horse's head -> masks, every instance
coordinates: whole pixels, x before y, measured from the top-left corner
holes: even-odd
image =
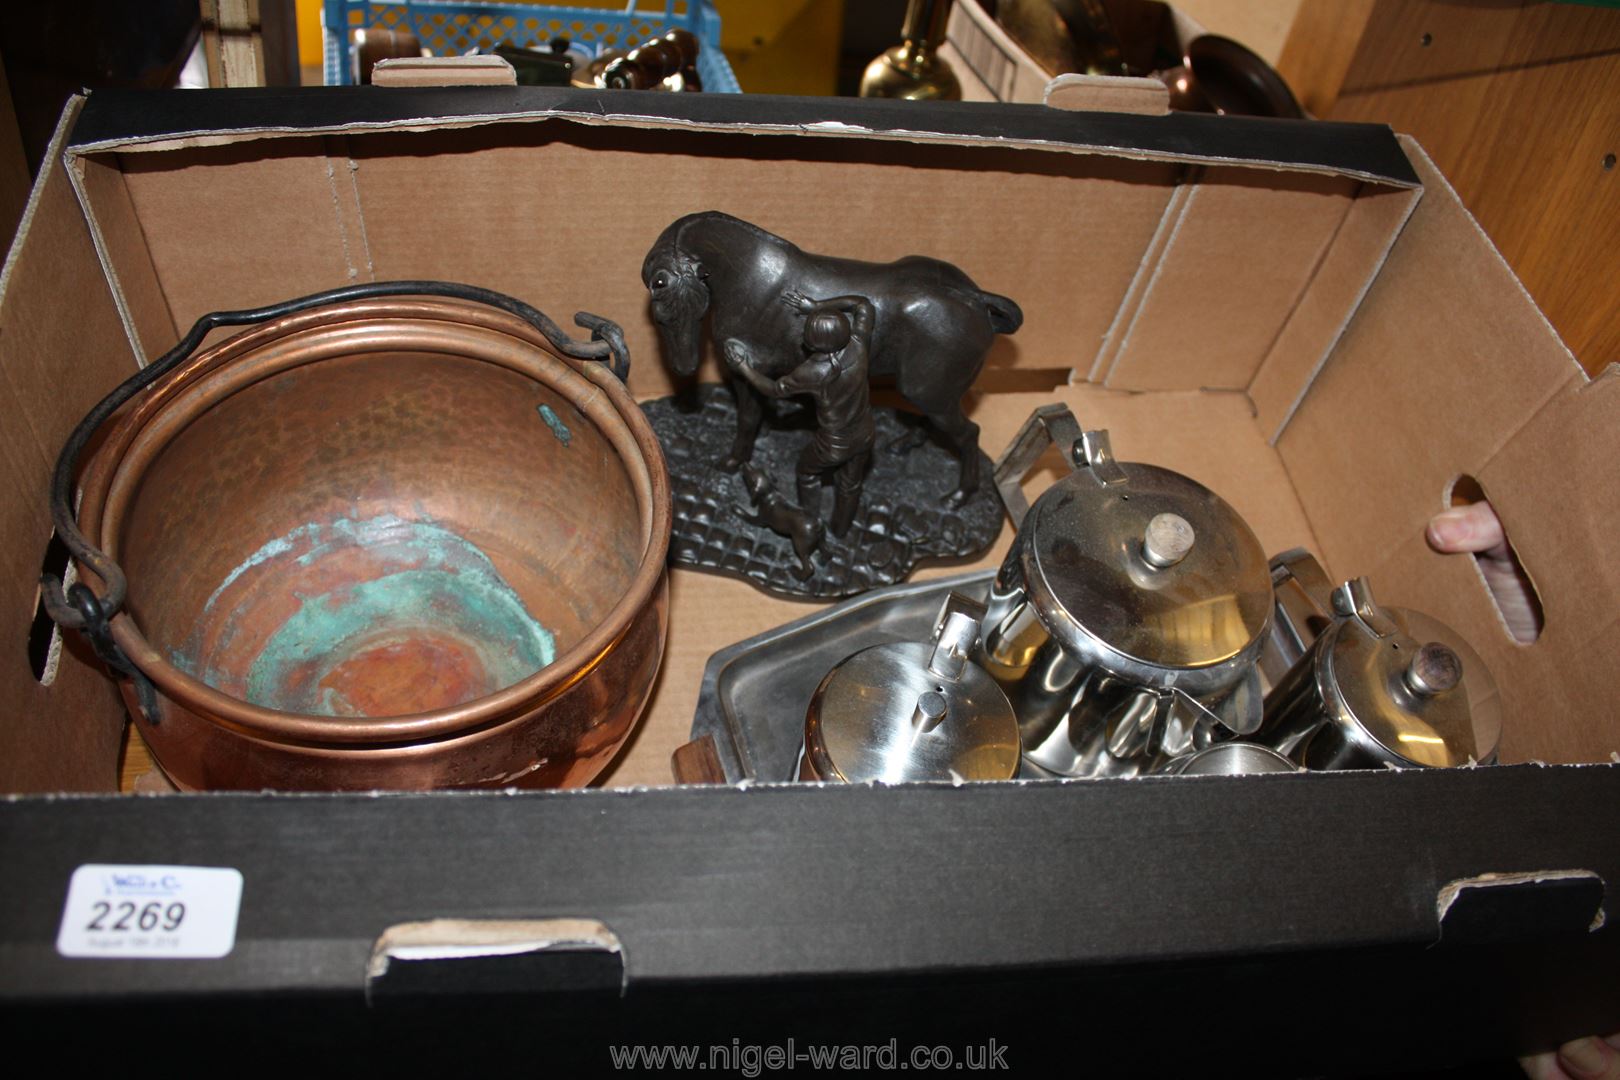
[[[643,280],[649,291],[652,315],[667,363],[676,374],[683,377],[693,375],[701,361],[702,323],[710,301],[710,293],[699,260],[680,248],[679,226],[684,222],[677,222],[664,232],[645,258],[642,271]]]

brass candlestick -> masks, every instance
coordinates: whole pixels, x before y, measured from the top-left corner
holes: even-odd
[[[937,55],[938,46],[943,42],[951,5],[950,0],[910,0],[902,30],[903,43],[887,50],[868,65],[861,82],[860,96],[922,100],[961,100],[961,86],[949,64]]]

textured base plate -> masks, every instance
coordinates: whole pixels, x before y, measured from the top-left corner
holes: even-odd
[[[876,447],[855,520],[843,538],[828,534],[813,556],[814,574],[803,580],[796,576],[800,566],[789,538],[748,522],[743,515],[754,507],[739,475],[721,471],[716,464],[730,447],[737,429],[732,391],[720,384],[699,385],[691,399],[661,398],[642,405],[666,452],[674,500],[674,525],[670,563],[744,579],[770,593],[797,599],[839,599],[904,580],[920,563],[973,559],[988,549],[1002,529],[1004,514],[991,482],[991,462],[980,453],[981,488],[962,508],[949,508],[942,500],[957,484],[957,457],[931,439],[909,452],[897,453],[888,448],[921,421],[887,408],[875,407]],[[795,500],[794,462],[812,437],[813,416],[793,403],[771,403],[775,407],[757,441],[751,463],[765,471],[785,498]],[[823,486],[822,521],[831,520],[832,487]]]

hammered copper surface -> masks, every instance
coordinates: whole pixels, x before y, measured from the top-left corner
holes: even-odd
[[[118,641],[162,692],[162,723],[140,725],[163,769],[184,787],[367,788],[585,784],[610,760],[640,714],[661,657],[666,607],[663,567],[669,528],[668,488],[657,443],[624,388],[601,365],[556,359],[526,323],[458,301],[365,301],[280,320],[233,338],[161,381],[110,430],[86,473],[81,522],[129,573],[129,609],[113,623]],[[415,583],[405,624],[378,598],[406,578]],[[321,631],[343,641],[341,657],[322,655]],[[396,621],[379,629],[364,622],[379,612]]]

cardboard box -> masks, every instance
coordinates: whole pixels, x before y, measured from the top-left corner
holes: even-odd
[[[996,101],[1010,103],[1046,103],[1054,78],[977,0],[958,0],[952,6],[940,54],[957,74],[964,101]],[[1203,25],[1173,6],[1168,12],[1175,41],[1183,45],[1207,31]],[[1120,92],[1139,80],[1109,79]]]
[[[1418,146],[1373,126],[1067,113],[1048,108],[476,88],[99,94],[70,106],[0,283],[0,368],[9,394],[1,582],[14,625],[0,655],[0,860],[0,995],[27,1011],[36,1038],[101,1011],[200,1009],[199,1038],[233,1040],[275,1019],[284,1047],[356,1032],[411,1049],[442,1029],[388,1003],[426,1001],[459,1032],[528,1039],[536,993],[565,1060],[603,1067],[607,1041],[728,1042],[735,1037],[1002,1039],[1015,1055],[1109,1030],[1085,1063],[1184,1069],[1221,1053],[1261,1071],[1371,1068],[1504,1055],[1620,1024],[1619,940],[1606,883],[1620,879],[1620,691],[1611,673],[1620,583],[1608,540],[1620,522],[1620,378],[1586,378]],[[1382,601],[1426,610],[1468,634],[1503,686],[1503,769],[953,786],[670,788],[669,753],[687,737],[704,660],[716,649],[808,611],[735,582],[675,571],[665,667],[641,730],[597,791],[522,794],[116,795],[123,716],[108,678],[69,646],[49,687],[30,672],[23,644],[49,530],[44,478],[66,433],[99,397],[208,310],[249,307],[353,281],[443,277],[503,290],[556,315],[589,308],[624,323],[638,396],[667,392],[638,268],[662,226],[685,212],[722,208],[813,249],[877,260],[926,251],[1021,302],[1027,324],[996,346],[970,412],[994,454],[1038,402],[1066,400],[1086,426],[1110,428],[1116,454],[1184,470],[1226,496],[1272,550],[1307,545],[1338,575],[1369,574]],[[244,882],[234,950],[213,960],[67,959],[54,948],[69,879],[84,864],[234,867]],[[1422,529],[1461,475],[1476,478],[1498,507],[1547,613],[1540,641],[1511,641],[1471,559],[1430,553]],[[438,961],[387,966],[387,943],[427,934]],[[1345,1047],[1346,1017],[1376,1016],[1380,1035]]]

